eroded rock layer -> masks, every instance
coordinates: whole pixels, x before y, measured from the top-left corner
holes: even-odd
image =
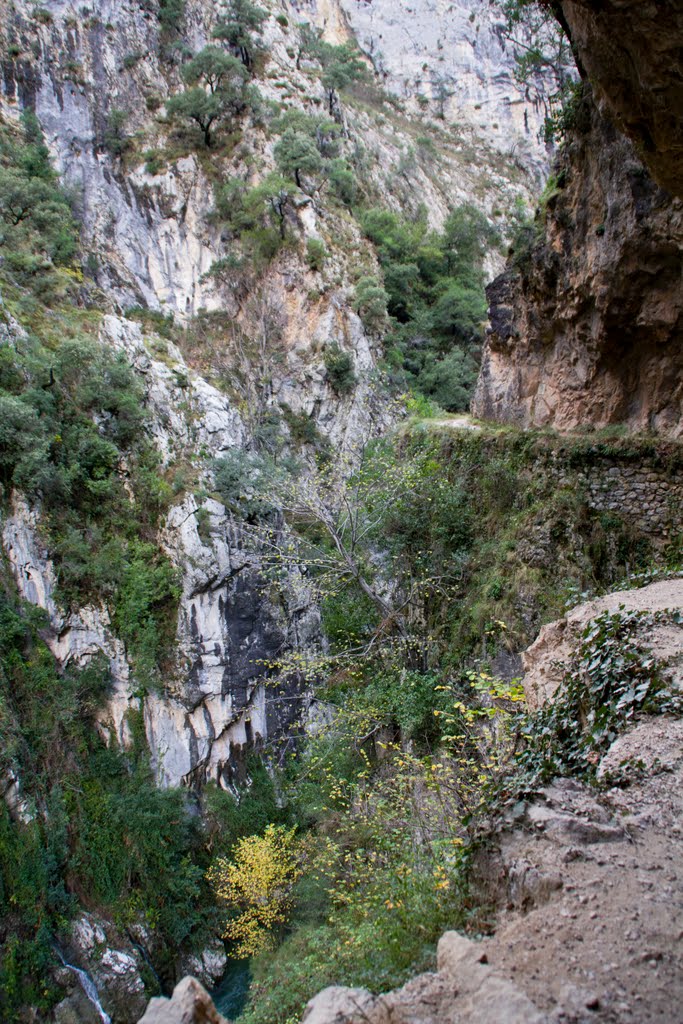
[[[476,416],[526,426],[552,426],[560,430],[619,424],[678,437],[683,429],[683,296],[682,279],[683,205],[654,183],[633,145],[600,114],[589,94],[580,115],[581,127],[564,149],[547,193],[547,201],[525,243],[517,246],[506,271],[488,287],[491,324],[473,406]]]

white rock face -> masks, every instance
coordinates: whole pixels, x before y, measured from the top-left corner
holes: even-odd
[[[108,662],[112,685],[109,701],[100,723],[103,733],[125,744],[129,737],[125,716],[131,704],[129,693],[130,671],[123,644],[111,631],[108,610],[102,606],[88,605],[66,615],[54,599],[55,577],[53,566],[40,536],[39,515],[20,495],[14,495],[10,513],[3,523],[2,542],[21,596],[24,600],[46,611],[50,627],[44,638],[60,665],[65,667],[71,664],[81,668],[97,655],[103,655]]]
[[[100,340],[124,353],[143,383],[151,439],[166,461],[185,452],[205,451],[208,457],[219,457],[232,449],[242,446],[246,439],[246,430],[241,418],[226,396],[189,368],[177,348],[170,342],[162,341],[165,361],[153,358],[145,344],[144,335],[139,324],[113,315],[103,317]]]
[[[278,680],[276,689],[265,681],[272,672],[271,665],[285,650],[315,648],[319,632],[319,617],[301,577],[291,574],[282,606],[265,596],[260,575],[260,556],[252,541],[229,519],[221,503],[206,498],[200,506],[191,495],[171,510],[161,541],[182,572],[182,595],[180,599],[177,636],[183,671],[178,698],[148,696],[145,708],[147,734],[158,777],[166,784],[201,782],[211,779],[226,787],[238,783],[243,768],[238,755],[252,744],[261,744],[294,713],[296,701],[305,692],[298,680]],[[202,507],[206,524],[200,534],[198,510]]]
[[[201,955],[195,955],[184,958],[181,962],[179,974],[183,975],[190,975],[208,988],[212,988],[222,977],[226,969],[227,959],[223,942],[217,941],[202,951]]]
[[[501,12],[482,0],[307,0],[297,0],[293,5],[302,20],[307,18],[324,29],[326,39],[339,44],[353,34],[384,80],[385,87],[404,100],[415,115],[422,111],[417,96],[431,100],[431,116],[435,116],[440,82],[448,95],[443,112],[447,123],[470,126],[478,138],[512,159],[517,159],[540,179],[547,174],[548,154],[537,137],[546,113],[541,102],[528,96],[514,79],[515,60],[510,43],[504,38]]]
[[[268,665],[288,650],[314,649],[319,641],[319,616],[301,576],[292,571],[281,604],[264,597],[258,549],[231,519],[220,501],[188,495],[171,509],[161,535],[162,546],[180,571],[182,588],[178,616],[176,669],[160,694],[148,694],[142,705],[152,764],[162,786],[192,785],[212,779],[227,787],[245,779],[242,753],[251,745],[263,743],[298,715],[297,699],[305,700],[305,688],[297,678],[278,682],[277,692],[264,681],[273,672]],[[98,721],[104,735],[126,745],[130,739],[126,713],[140,704],[123,643],[112,632],[107,608],[90,604],[66,614],[55,599],[55,572],[45,544],[41,539],[39,511],[16,494],[2,530],[3,545],[22,598],[47,612],[50,628],[45,639],[60,665],[84,666],[98,654],[107,658],[112,681],[110,698]],[[100,339],[125,353],[143,382],[151,438],[166,461],[203,450],[206,462],[245,443],[245,424],[224,395],[188,368],[175,346],[168,345],[164,363],[149,356],[140,325],[118,317],[104,316]],[[16,803],[15,787],[7,786],[8,796]]]
[[[153,176],[145,173],[144,162],[126,173],[106,149],[105,133],[112,110],[128,111],[127,133],[146,125],[149,148],[154,148],[154,135],[148,132],[154,113],[147,109],[145,97],[158,96],[161,102],[178,76],[172,67],[162,66],[157,55],[159,25],[153,9],[146,11],[133,0],[99,0],[89,5],[87,18],[80,3],[56,0],[49,3],[50,23],[40,25],[32,15],[34,5],[28,0],[19,0],[13,7],[17,29],[38,44],[39,56],[27,81],[18,76],[5,100],[6,111],[14,104],[34,104],[48,143],[66,183],[77,192],[86,247],[101,262],[97,280],[125,307],[142,303],[190,316],[200,308],[214,309],[220,303],[211,284],[201,280],[215,258],[216,234],[204,217],[212,205],[212,189],[193,154],[179,160],[163,174]],[[191,2],[188,6],[188,37],[198,49],[206,40],[205,5]],[[137,53],[141,58],[134,68],[126,68],[124,60]]]

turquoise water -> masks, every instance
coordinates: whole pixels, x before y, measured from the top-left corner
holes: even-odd
[[[221,981],[211,994],[218,1011],[230,1021],[235,1021],[244,1011],[248,998],[251,979],[249,962],[244,960],[237,960],[228,963],[227,969]]]

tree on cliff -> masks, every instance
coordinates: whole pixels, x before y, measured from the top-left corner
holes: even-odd
[[[280,171],[287,177],[293,177],[298,187],[302,189],[302,176],[309,177],[320,173],[323,168],[323,160],[314,139],[302,132],[287,129],[274,148],[274,156]]]
[[[451,573],[425,558],[403,566],[395,562],[386,536],[400,499],[424,482],[424,466],[419,461],[397,461],[387,446],[366,437],[336,453],[334,460],[324,460],[294,477],[283,473],[266,481],[270,498],[282,510],[288,530],[267,521],[250,527],[274,583],[299,574],[308,593],[314,590],[321,605],[329,611],[331,656],[309,662],[304,669],[314,675],[328,662],[341,663],[377,656],[396,657],[415,668],[423,668],[428,661],[429,641],[427,619],[432,603],[446,600],[453,584]],[[293,667],[282,663],[280,669]]]
[[[204,143],[208,148],[212,144],[215,125],[231,117],[238,117],[250,106],[255,106],[258,95],[253,87],[248,84],[248,72],[238,59],[213,46],[207,46],[184,65],[181,71],[182,79],[190,87],[170,98],[167,104],[167,113],[171,118],[196,123],[203,134]]]
[[[262,31],[262,25],[268,16],[267,12],[253,3],[249,0],[231,0],[230,6],[227,16],[218,23],[213,32],[213,38],[225,41],[247,69],[251,70],[258,47],[257,39]]]
[[[334,46],[320,41],[317,52],[323,68],[322,83],[327,93],[328,111],[331,116],[338,115],[338,92],[355,82],[360,81],[368,76],[368,69],[358,50],[350,44]]]
[[[505,18],[504,34],[513,45],[517,67],[515,72],[518,82],[545,107],[547,114],[543,135],[548,143],[562,137],[573,117],[580,89],[577,80],[577,70],[581,74],[581,68],[571,42],[568,26],[558,0],[493,0]],[[548,80],[552,83],[549,91]]]

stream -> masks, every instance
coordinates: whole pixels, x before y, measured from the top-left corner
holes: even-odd
[[[244,1010],[248,1000],[251,978],[249,961],[241,960],[230,961],[220,982],[211,993],[214,1002],[219,1012],[231,1022],[237,1020]]]

